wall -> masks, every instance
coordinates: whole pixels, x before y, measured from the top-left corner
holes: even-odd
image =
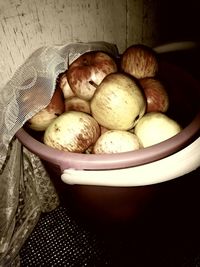
[[[155,9],[152,0],[95,0],[0,0],[0,87],[4,85],[11,77],[20,64],[27,58],[29,54],[39,47],[45,45],[61,44],[70,42],[89,41],[94,41],[98,40],[116,43],[121,53],[130,44],[138,42],[142,42],[152,46],[155,42]]]
[[[0,87],[2,87],[12,76],[15,71],[23,62],[28,56],[32,52],[40,46],[83,41],[94,41],[98,40],[116,43],[121,53],[129,45],[135,43],[143,43],[152,46],[158,44],[172,41],[187,40],[200,40],[199,13],[199,0],[192,0],[188,3],[181,0],[165,0],[161,1],[157,0],[6,0],[8,1],[0,0]]]

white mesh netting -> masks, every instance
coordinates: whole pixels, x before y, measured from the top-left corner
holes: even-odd
[[[35,51],[18,69],[14,75],[4,88],[0,88],[0,193],[0,266],[15,266],[19,263],[18,258],[19,251],[24,242],[36,224],[41,212],[47,212],[57,207],[59,203],[59,199],[53,185],[50,180],[48,175],[39,158],[23,147],[15,137],[16,132],[24,125],[26,121],[43,108],[48,105],[54,92],[57,76],[67,69],[69,64],[79,56],[88,51],[100,50],[111,54],[114,56],[118,56],[118,51],[115,45],[104,42],[91,42],[89,43],[72,43],[64,45],[47,47],[42,47]]]
[[[101,50],[109,53],[115,56],[119,53],[116,46],[105,42],[92,42],[90,43],[73,43],[61,46],[45,47],[41,47],[32,54],[16,72],[12,78],[0,92],[1,93],[0,104],[0,110],[1,114],[0,119],[0,145],[1,155],[0,162],[4,161],[9,142],[15,134],[23,125],[26,121],[49,103],[55,89],[55,85],[57,77],[59,74],[67,69],[69,64],[82,54],[88,51],[95,50]]]

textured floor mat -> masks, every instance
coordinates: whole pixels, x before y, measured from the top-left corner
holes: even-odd
[[[93,233],[87,231],[84,227],[79,225],[76,221],[71,218],[68,213],[66,208],[60,207],[52,212],[44,215],[41,217],[37,225],[27,241],[22,248],[20,253],[21,265],[23,267],[35,266],[33,267],[42,266],[78,266],[102,266],[107,265],[106,257],[104,254],[103,245]]]

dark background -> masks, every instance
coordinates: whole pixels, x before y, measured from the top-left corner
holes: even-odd
[[[192,40],[200,41],[200,1],[196,0],[185,1],[177,0],[166,0],[162,1],[155,1],[157,8],[157,19],[160,43],[175,41]]]

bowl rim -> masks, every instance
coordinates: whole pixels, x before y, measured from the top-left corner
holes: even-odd
[[[133,151],[119,153],[107,154],[85,154],[69,152],[62,151],[48,146],[42,143],[34,138],[27,132],[22,127],[15,134],[18,140],[29,150],[40,157],[40,159],[47,161],[55,165],[59,166],[62,171],[68,168],[91,170],[100,170],[117,169],[137,166],[159,160],[174,153],[179,151],[182,148],[191,143],[195,136],[199,133],[200,129],[200,109],[191,122],[186,127],[181,130],[181,132],[170,138],[157,144],[144,148]],[[200,89],[200,85],[199,81],[183,68],[172,63],[164,62],[169,66],[185,74],[185,78],[189,79],[190,83],[196,88]]]
[[[172,137],[164,141],[149,147],[144,148],[133,151],[111,154],[85,154],[69,152],[62,151],[48,146],[42,143],[34,138],[22,128],[17,131],[16,136],[19,141],[28,149],[32,152],[37,155],[42,159],[54,164],[60,166],[62,171],[67,168],[82,169],[117,169],[121,168],[132,167],[144,164],[159,160],[176,152],[187,145],[192,142],[194,136],[199,132],[200,128],[200,111],[195,117],[191,123],[187,126],[179,133]]]

